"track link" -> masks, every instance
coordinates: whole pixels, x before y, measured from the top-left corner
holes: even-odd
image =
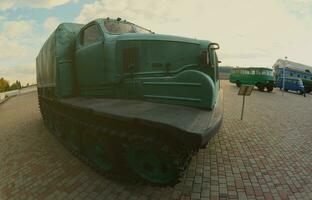
[[[78,117],[86,115],[81,111],[74,111],[79,113],[77,117],[77,113],[65,112],[63,108],[59,105],[42,98],[39,98],[39,106],[45,125],[56,137],[72,154],[101,174],[112,180],[124,182],[130,184],[136,183],[137,184],[145,184],[160,186],[173,186],[178,183],[183,176],[185,171],[187,168],[192,157],[197,151],[196,149],[188,148],[181,144],[177,143],[177,141],[168,142],[168,138],[160,137],[157,130],[147,130],[146,127],[136,127],[135,130],[125,128],[118,126],[91,120],[86,121],[83,117]],[[157,149],[160,149],[167,152],[175,165],[177,170],[177,177],[173,180],[165,184],[162,184],[150,182],[138,176],[131,170],[126,161],[126,156],[128,149],[131,145],[146,146],[153,146]],[[67,133],[65,125],[68,126],[78,127],[82,132],[78,134],[84,134],[83,130],[87,130],[90,132],[95,132],[110,138],[116,147],[118,152],[117,159],[113,162],[114,168],[111,172],[105,172],[92,163],[90,159],[84,155],[83,149],[80,142],[79,146],[79,150],[71,148],[69,146],[64,139]]]

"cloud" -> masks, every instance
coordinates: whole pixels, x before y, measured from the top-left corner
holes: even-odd
[[[55,17],[50,17],[46,19],[43,23],[43,27],[50,32],[56,29],[57,27],[60,23],[59,19]]]
[[[1,0],[0,5],[0,10],[6,10],[11,9],[15,7],[25,7],[42,8],[51,9],[51,8],[65,4],[70,2],[72,0],[22,0],[24,1],[18,0]]]
[[[5,1],[1,1],[0,4],[0,10],[6,10],[11,8],[15,6],[13,5],[15,5],[13,1],[9,1],[9,0],[8,1],[4,0]]]
[[[4,16],[0,16],[0,22],[6,19],[6,17]]]
[[[10,40],[6,37],[0,35],[0,60],[10,60],[10,59],[14,60],[18,58],[20,58],[26,55],[27,53],[27,48],[15,41]]]
[[[6,35],[8,37],[14,38],[19,37],[23,35],[31,33],[33,28],[33,25],[31,21],[21,20],[17,20],[19,21],[8,21],[4,22],[3,27],[3,31],[2,35]]]
[[[19,20],[13,21],[9,21],[3,20],[2,24],[2,28],[0,25],[0,60],[6,60],[4,61],[12,60],[16,60],[17,58],[22,59],[22,58],[27,56],[29,51],[29,50],[26,46],[22,44],[22,41],[32,33],[33,29],[33,24],[31,21]]]
[[[166,20],[168,15],[172,17],[170,10],[171,10],[172,6],[172,2],[177,0],[172,0],[168,2],[167,0],[161,0],[155,1],[149,0],[145,1],[127,0],[122,0],[118,1],[112,0],[99,0],[89,4],[85,4],[80,14],[76,19],[76,21],[81,22],[86,22],[90,20],[95,18],[104,17],[103,14],[104,14],[108,17],[115,18],[119,17],[126,18],[129,20],[140,19],[140,20],[145,19],[154,19],[158,18],[157,22],[158,21],[162,21]]]
[[[286,56],[300,62],[312,65],[312,57],[306,54],[311,50],[312,38],[312,24],[302,20],[293,14],[285,0],[278,0],[274,1],[268,0],[259,1],[255,0],[245,0],[235,1],[221,0],[217,1],[211,0],[199,0],[195,1],[183,0],[158,1],[146,0],[98,0],[93,3],[85,4],[79,15],[77,17],[75,21],[85,23],[99,17],[110,17],[114,18],[119,17],[129,20],[135,23],[151,29],[157,33],[185,36],[195,38],[205,39],[220,43],[221,48],[219,57],[223,60],[223,64],[230,65],[251,66],[255,65],[271,66],[278,58]],[[299,0],[296,10],[304,9],[307,4],[311,5],[311,1],[307,0]],[[305,18],[311,19],[309,15],[305,14]],[[292,0],[294,3],[298,0]]]
[[[31,63],[27,63],[29,64],[11,65],[0,65],[1,72],[0,77],[4,77],[5,79],[9,80],[10,84],[18,80],[23,84],[21,85],[25,85],[28,83],[35,83],[36,71],[35,64]]]
[[[35,74],[30,65],[24,65],[27,63],[34,62],[35,53],[34,48],[34,43],[41,38],[34,31],[35,24],[33,21],[21,20],[13,20],[9,21],[5,19],[3,19],[0,25],[0,76],[9,79],[11,82],[16,80],[20,80],[23,82],[34,82],[34,78]]]
[[[311,16],[312,14],[312,1],[310,0],[289,0],[287,1],[283,1],[287,8],[293,12],[294,13],[304,17],[307,16]]]

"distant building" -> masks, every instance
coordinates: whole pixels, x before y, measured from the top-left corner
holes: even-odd
[[[278,59],[273,66],[274,69],[279,68],[285,68],[292,69],[298,71],[310,73],[312,73],[312,66],[310,66],[298,63],[288,60],[282,59]]]
[[[312,66],[310,66],[283,59],[280,59],[276,61],[277,62],[273,65],[274,71],[274,76],[277,83],[279,79],[290,78],[300,79],[304,82],[303,83],[305,89],[305,92],[308,93],[312,91]]]

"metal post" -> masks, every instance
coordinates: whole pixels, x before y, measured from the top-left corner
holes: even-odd
[[[245,102],[245,95],[243,95],[243,100],[242,109],[241,116],[241,120],[243,120],[243,115]]]
[[[283,69],[283,87],[282,94],[284,97],[285,83],[285,66]]]
[[[287,63],[286,62],[288,61],[285,61],[285,64],[283,68],[283,87],[282,94],[284,97],[285,83],[285,70]],[[285,56],[285,60],[287,60],[287,58],[289,57]]]

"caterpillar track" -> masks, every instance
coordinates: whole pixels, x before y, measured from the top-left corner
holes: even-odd
[[[115,120],[105,119],[95,115],[90,115],[78,109],[70,108],[50,99],[39,97],[39,105],[45,125],[49,130],[72,154],[97,171],[109,178],[133,183],[150,184],[160,186],[172,186],[179,182],[180,178],[183,177],[185,171],[192,157],[197,150],[185,145],[178,140],[166,136],[166,133],[161,133],[160,130],[146,126],[139,126],[122,122]]]

